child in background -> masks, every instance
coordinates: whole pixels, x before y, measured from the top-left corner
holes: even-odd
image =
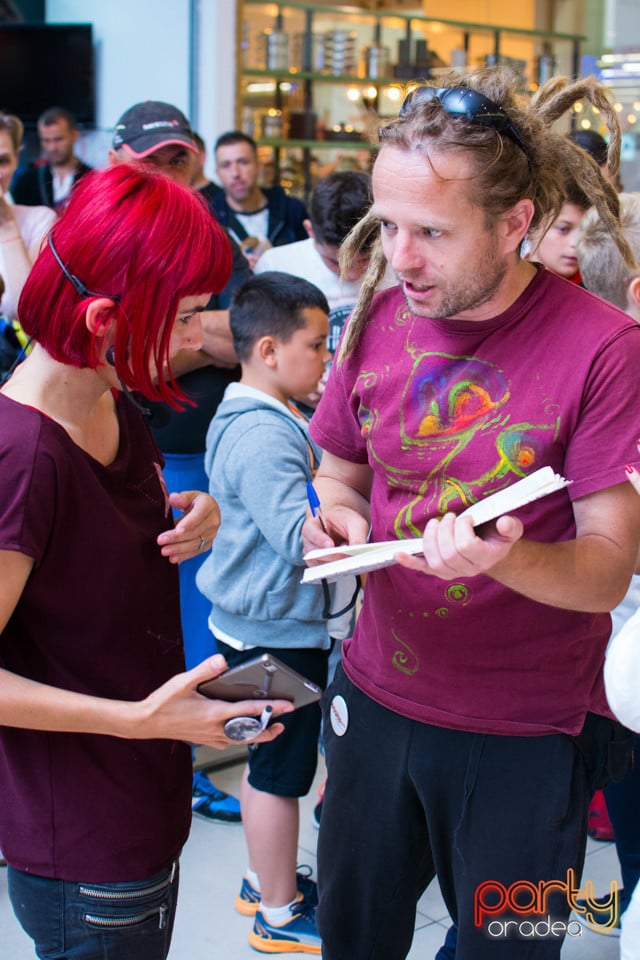
[[[540,263],[555,274],[577,283],[581,281],[576,250],[576,244],[583,218],[590,206],[588,198],[575,181],[571,180],[565,184],[566,200],[557,219],[547,228],[543,228],[531,234],[527,239],[527,244],[530,251],[527,258]]]
[[[328,305],[324,294],[308,281],[279,272],[266,272],[251,279],[235,292],[230,309],[230,325],[242,372],[240,382],[229,385],[208,430],[205,466],[224,518],[216,548],[198,572],[197,586],[212,603],[209,625],[230,668],[267,650],[320,686],[326,686],[329,640],[321,588],[300,584],[304,569],[301,530],[307,510],[306,481],[312,480],[321,453],[308,436],[306,421],[289,400],[314,390],[331,356],[327,349]],[[298,798],[308,793],[315,775],[321,714],[316,703],[288,715],[285,730],[274,749],[251,746],[240,797],[250,864],[235,902],[239,912],[256,918],[248,941],[258,952],[322,952],[315,924],[316,884],[296,871],[299,817]]]

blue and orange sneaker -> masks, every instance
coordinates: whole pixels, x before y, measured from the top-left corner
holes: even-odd
[[[252,885],[248,877],[243,877],[240,891],[234,902],[235,909],[244,916],[255,916],[260,904],[260,891]],[[301,865],[296,873],[297,887],[298,893],[314,908],[318,902],[317,884],[311,878],[311,868],[306,865]]]
[[[258,909],[255,916],[254,925],[248,939],[251,947],[259,952],[272,953],[304,953],[321,955],[321,940],[315,924],[315,908],[300,895],[298,899],[291,907],[291,919],[280,925],[272,925],[267,922],[262,912]]]
[[[203,771],[196,771],[193,776],[192,793],[192,812],[209,820],[225,823],[241,823],[240,802],[234,797],[217,788]]]

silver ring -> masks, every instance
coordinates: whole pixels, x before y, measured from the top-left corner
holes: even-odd
[[[206,548],[207,541],[203,536],[200,540],[199,551],[201,551]]]

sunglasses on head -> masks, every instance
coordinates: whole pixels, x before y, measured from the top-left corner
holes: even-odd
[[[503,110],[493,101],[475,90],[463,87],[441,88],[420,85],[407,95],[400,109],[399,115],[404,116],[419,103],[425,103],[437,98],[448,115],[464,117],[468,122],[477,124],[494,129],[500,134],[506,136],[516,144],[530,161],[530,154],[521,133]]]

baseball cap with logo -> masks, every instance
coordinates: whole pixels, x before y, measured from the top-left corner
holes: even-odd
[[[131,155],[137,158],[145,157],[162,147],[173,144],[181,144],[197,152],[190,125],[183,113],[174,106],[165,102],[148,100],[134,105],[123,114],[116,124],[113,137],[113,149],[123,148]]]

